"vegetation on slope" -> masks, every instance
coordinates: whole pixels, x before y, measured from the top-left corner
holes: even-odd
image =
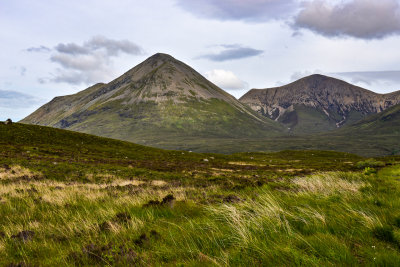
[[[73,95],[58,97],[49,102],[21,121],[24,123],[50,126],[143,144],[156,144],[166,139],[182,140],[189,136],[197,138],[210,137],[235,138],[279,135],[282,131],[282,127],[276,122],[261,116],[226,92],[216,86],[187,65],[166,54],[156,54],[108,84],[97,84]]]
[[[114,140],[40,126],[14,124],[0,126],[0,265],[79,266],[177,266],[307,265],[311,266],[332,265],[398,265],[400,261],[400,204],[399,199],[400,157],[366,159],[347,153],[315,151],[285,151],[277,153],[242,153],[231,155],[199,154],[182,151],[166,151]]]

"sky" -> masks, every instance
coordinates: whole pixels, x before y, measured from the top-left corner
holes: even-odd
[[[56,96],[73,94],[99,82],[110,82],[155,53],[167,53],[189,65],[210,80],[231,94],[238,98],[253,88],[266,88],[280,86],[315,73],[332,76],[379,93],[385,93],[400,90],[400,0],[145,0],[68,0],[0,0],[0,121],[10,118],[17,122]]]

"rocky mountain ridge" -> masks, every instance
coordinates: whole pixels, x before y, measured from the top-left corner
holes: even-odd
[[[356,121],[361,119],[369,115],[381,112],[392,106],[400,103],[400,91],[395,92],[388,94],[379,94],[334,78],[316,74],[306,77],[284,86],[266,89],[252,89],[238,100],[246,104],[254,110],[267,117],[284,124],[293,130],[298,127],[300,123],[307,124],[300,132],[307,132],[331,130]]]

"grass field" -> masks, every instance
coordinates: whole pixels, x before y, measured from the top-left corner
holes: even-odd
[[[0,126],[0,266],[146,266],[214,266],[305,265],[309,266],[358,265],[394,266],[400,264],[400,156],[369,159],[347,153],[311,150],[307,151],[284,151],[276,153],[201,154],[184,151],[166,151],[114,140],[39,126],[15,124]]]

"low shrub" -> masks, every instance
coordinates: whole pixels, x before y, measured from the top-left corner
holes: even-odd
[[[376,169],[370,167],[366,167],[363,172],[365,175],[369,175],[377,173]]]
[[[364,161],[360,161],[356,163],[357,168],[362,169],[369,167],[372,168],[384,167],[385,165],[385,163],[381,161],[378,161],[374,159],[368,159]]]
[[[382,241],[390,243],[397,243],[394,234],[393,229],[389,226],[378,226],[380,227],[375,227],[372,232],[373,232],[374,237]]]

